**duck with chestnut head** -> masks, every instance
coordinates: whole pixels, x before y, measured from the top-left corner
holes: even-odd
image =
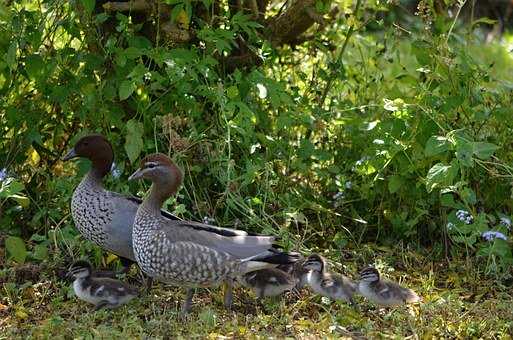
[[[74,191],[71,202],[71,213],[76,226],[83,237],[104,249],[121,257],[123,264],[128,265],[135,260],[132,243],[132,228],[137,210],[142,201],[139,197],[129,196],[106,190],[103,185],[103,179],[109,173],[113,163],[114,156],[113,149],[110,143],[102,134],[92,134],[80,138],[63,158],[64,161],[81,157],[91,160],[91,168]],[[253,235],[244,231],[199,224],[189,223],[194,224],[194,228],[229,237]],[[176,216],[164,210],[159,210],[162,217],[167,219],[178,220]]]
[[[176,193],[182,182],[182,172],[165,154],[153,154],[146,157],[141,161],[139,169],[130,176],[129,180],[137,180],[146,179],[152,182],[149,193],[137,210],[133,230],[133,244],[135,257],[142,270],[149,276],[166,283],[187,288],[187,295],[182,307],[182,312],[189,312],[192,305],[193,288],[216,286],[224,282],[230,283],[238,277],[260,269],[272,268],[279,264],[291,263],[297,260],[297,256],[279,251],[273,247],[274,237],[246,235],[231,237],[201,229],[201,223],[182,221],[176,221],[163,218],[159,211],[163,202]],[[225,296],[225,304],[228,308],[232,299]]]

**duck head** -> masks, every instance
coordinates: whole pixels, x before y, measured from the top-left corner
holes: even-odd
[[[168,156],[160,153],[156,153],[147,156],[142,160],[139,167],[128,179],[130,181],[144,179],[148,179],[153,182],[152,190],[159,193],[162,198],[166,198],[176,193],[182,182],[183,176],[181,171]]]
[[[73,263],[71,267],[69,268],[67,276],[70,278],[74,279],[78,279],[90,277],[92,273],[92,268],[90,263],[86,261],[78,261],[74,263]]]
[[[377,282],[380,280],[380,276],[379,272],[376,268],[370,267],[368,267],[363,269],[360,273],[360,280],[365,282],[374,283],[372,282]]]
[[[320,255],[316,254],[312,254],[307,258],[303,264],[303,268],[308,271],[321,272],[323,272],[325,263],[324,264],[324,260]]]
[[[103,135],[97,134],[93,134],[81,137],[62,159],[64,162],[79,157],[83,157],[89,159],[92,163],[93,172],[102,177],[106,175],[110,171],[113,161],[113,150],[110,143]]]

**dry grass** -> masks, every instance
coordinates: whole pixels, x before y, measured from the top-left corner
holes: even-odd
[[[92,312],[92,307],[75,299],[68,283],[60,279],[62,272],[50,265],[40,266],[39,271],[35,265],[12,266],[3,270],[0,275],[2,286],[2,299],[0,309],[0,338],[174,338],[180,336],[186,338],[265,338],[269,337],[284,338],[384,338],[388,337],[437,338],[499,338],[510,339],[513,332],[513,299],[511,287],[505,287],[473,270],[463,263],[431,263],[427,257],[408,252],[395,262],[396,271],[387,265],[393,257],[386,257],[377,263],[388,276],[409,285],[424,298],[421,304],[392,309],[379,309],[360,298],[358,310],[342,303],[331,302],[304,291],[300,297],[289,294],[281,299],[268,300],[260,307],[249,293],[241,289],[237,289],[233,312],[222,309],[222,293],[220,289],[200,290],[195,297],[193,313],[184,320],[179,317],[178,309],[184,293],[178,289],[155,285],[150,291],[128,305],[113,311]],[[344,267],[335,263],[332,267],[350,274],[356,271],[356,262],[346,262]],[[129,279],[137,276],[135,267]]]

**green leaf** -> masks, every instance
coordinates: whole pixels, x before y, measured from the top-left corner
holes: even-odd
[[[5,55],[5,60],[10,69],[12,70],[16,69],[17,64],[16,63],[17,44],[15,41],[11,42],[11,43],[7,52]]]
[[[239,94],[238,88],[235,86],[231,86],[226,89],[227,94],[227,97],[230,99],[236,99]]]
[[[0,198],[8,198],[12,197],[20,192],[24,189],[24,185],[16,180],[12,179],[13,178],[8,178],[2,182],[2,186],[0,188]]]
[[[427,142],[425,148],[424,152],[426,157],[434,156],[447,151],[449,148],[450,144],[447,139],[446,137],[440,136],[431,136]]]
[[[48,258],[48,250],[46,245],[39,244],[35,246],[33,252],[33,257],[38,260],[44,260]]]
[[[39,79],[43,77],[45,72],[45,64],[41,56],[36,54],[33,55],[29,56],[28,56],[25,61],[25,69],[30,79]]]
[[[442,163],[438,163],[433,166],[428,172],[426,179],[426,184],[428,192],[430,192],[434,189],[438,187],[442,187],[447,186],[452,184],[454,179],[458,172],[459,168],[458,163],[454,162],[450,165],[446,165]]]
[[[126,138],[124,146],[131,163],[135,162],[143,149],[143,138],[144,129],[143,124],[135,120],[131,119],[126,123],[127,131]]]
[[[124,80],[120,85],[118,94],[119,94],[120,101],[121,100],[125,100],[129,97],[131,96],[131,95],[134,91],[136,87],[134,82],[129,80]]]
[[[475,192],[471,189],[467,187],[465,187],[459,192],[461,197],[467,204],[472,205],[476,204],[477,202],[476,196]]]
[[[83,6],[87,13],[88,14],[90,15],[93,11],[94,10],[96,1],[94,0],[81,0],[81,2]]]
[[[404,181],[402,177],[397,175],[389,176],[388,187],[390,193],[394,193],[398,191],[402,185],[403,185]]]
[[[455,145],[456,153],[455,153],[457,158],[463,166],[470,167],[474,166],[473,165],[473,161],[472,156],[474,148],[473,143],[461,137],[456,137],[455,141],[456,141]]]
[[[24,263],[27,255],[27,252],[26,247],[24,242],[21,238],[12,236],[9,236],[5,241],[5,245],[7,252],[9,255],[9,257],[13,258],[16,262],[20,263]]]
[[[440,202],[442,206],[447,207],[451,207],[455,209],[459,209],[462,208],[461,204],[456,203],[452,194],[448,193],[450,194],[445,194],[441,195],[441,197]]]
[[[483,159],[485,160],[490,158],[497,149],[500,147],[496,145],[491,143],[483,142],[475,142],[473,143],[474,149],[473,147],[473,152],[478,158]]]

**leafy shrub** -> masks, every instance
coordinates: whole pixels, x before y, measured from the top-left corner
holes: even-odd
[[[371,3],[352,9],[349,2],[340,5],[349,15],[330,23],[324,31],[313,32],[314,38],[297,46],[276,48],[260,38],[260,25],[241,13],[226,16],[217,27],[199,21],[189,2],[177,3],[173,16],[184,23],[198,26],[197,42],[170,46],[156,45],[141,33],[141,26],[124,14],[94,13],[89,0],[84,2],[88,15],[61,1],[42,1],[42,8],[30,2],[2,6],[0,38],[0,113],[3,137],[0,141],[0,163],[16,174],[32,204],[25,206],[15,200],[3,201],[2,231],[29,240],[32,235],[45,235],[29,242],[32,248],[70,232],[62,241],[74,239],[67,207],[72,191],[87,168],[87,162],[79,161],[75,169],[57,160],[79,136],[90,131],[101,131],[113,142],[120,179],[109,179],[107,185],[117,191],[142,193],[144,188],[124,181],[142,154],[159,151],[171,153],[186,172],[185,184],[176,200],[167,201],[167,207],[188,218],[214,217],[219,224],[279,234],[288,247],[305,242],[306,247],[340,247],[364,241],[391,243],[399,240],[435,247],[440,253],[483,257],[491,270],[499,270],[512,261],[510,228],[500,224],[500,218],[511,219],[511,136],[512,76],[507,71],[513,61],[500,44],[483,45],[479,37],[445,16],[410,18],[408,29],[400,30],[388,24],[393,16],[388,7]],[[240,37],[267,59],[260,67],[227,70],[217,57],[230,53],[240,42]],[[457,210],[467,211],[473,223],[467,224],[456,217]],[[502,232],[506,240],[482,236],[489,230]],[[111,22],[113,29],[105,36],[98,27]],[[318,10],[327,14],[329,6],[320,2]]]

